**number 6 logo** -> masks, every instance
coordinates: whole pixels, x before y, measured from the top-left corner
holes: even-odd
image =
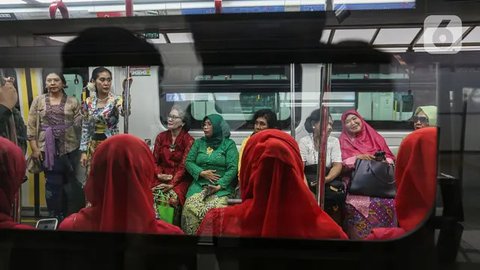
[[[424,22],[424,47],[425,51],[431,54],[456,54],[461,50],[462,44],[462,24],[461,20],[458,16],[450,15],[433,15],[427,17]]]

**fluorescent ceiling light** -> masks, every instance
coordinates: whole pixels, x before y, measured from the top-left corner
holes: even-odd
[[[408,48],[409,47],[396,47],[394,48],[375,48],[377,49],[384,52],[391,53],[399,53],[406,52]]]
[[[370,42],[376,30],[377,29],[337,29],[334,34],[333,41],[332,39],[332,44],[341,42],[342,41],[361,41]]]
[[[480,27],[478,26],[474,28],[463,40],[464,43],[480,43]]]
[[[191,33],[167,33],[167,36],[171,43],[192,43],[194,42],[193,37]]]
[[[420,30],[420,28],[382,28],[379,32],[376,38],[375,37],[374,45],[379,45],[400,44],[404,44],[402,45],[410,44],[414,38]]]
[[[50,39],[54,40],[59,42],[66,43],[74,39],[77,36],[49,36]]]

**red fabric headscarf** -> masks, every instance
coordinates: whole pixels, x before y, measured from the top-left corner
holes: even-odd
[[[332,238],[348,239],[346,235],[342,230],[317,204],[312,194],[304,183],[303,164],[297,143],[290,135],[278,130],[268,129],[253,135],[249,140],[245,148],[241,162],[242,166],[240,174],[241,184],[242,204],[225,208],[218,208],[209,211],[203,221],[197,233],[201,235],[217,235],[259,237]]]
[[[60,229],[71,230],[86,230],[114,232],[159,233],[175,234],[183,232],[177,227],[155,219],[152,193],[150,188],[155,169],[155,165],[153,156],[146,144],[140,139],[130,135],[117,135],[108,139],[99,145],[94,154],[91,171],[85,187],[86,199],[91,203],[91,207],[83,208],[79,213],[71,215],[61,224]]]
[[[32,229],[32,227],[14,222],[11,216],[12,207],[17,193],[22,183],[26,170],[26,165],[24,156],[20,148],[10,141],[4,138],[0,137],[0,229]]]
[[[390,150],[384,138],[364,120],[358,112],[354,110],[348,110],[342,114],[341,120],[343,128],[342,132],[339,138],[340,144],[341,145],[342,159],[346,159],[359,154],[369,154],[373,155],[375,152],[380,150],[385,152],[386,157],[395,160],[395,157]],[[355,135],[348,133],[345,123],[346,117],[352,114],[360,119],[362,123],[362,130]]]
[[[427,127],[415,131],[406,137],[402,142],[398,154],[395,172],[395,176],[397,188],[397,194],[395,200],[395,206],[399,224],[399,228],[380,228],[374,229],[368,239],[387,239],[396,238],[405,234],[413,230],[420,225],[422,221],[426,219],[433,208],[435,200],[436,181],[437,169],[437,131],[435,127]]]

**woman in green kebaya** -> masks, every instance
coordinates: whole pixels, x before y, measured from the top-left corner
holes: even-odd
[[[230,129],[228,125],[220,115],[216,114],[212,114],[205,117],[202,124],[205,136],[195,141],[186,159],[186,170],[193,176],[193,181],[188,190],[182,216],[182,229],[188,234],[195,234],[197,229],[206,213],[209,209],[227,206],[227,202],[229,195],[233,194],[236,183],[238,164],[238,152],[235,142],[230,139]]]

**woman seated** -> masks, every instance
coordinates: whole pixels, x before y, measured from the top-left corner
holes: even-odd
[[[174,234],[184,234],[179,228],[162,221],[156,221],[151,188],[151,182],[155,173],[155,163],[149,148],[142,140],[131,135],[115,135],[101,143],[96,150],[93,157],[92,167],[85,188],[86,198],[92,205],[82,209],[77,213],[70,215],[60,225],[59,229],[64,230],[115,232]]]
[[[321,133],[320,128],[320,113],[318,109],[311,113],[311,115],[306,119],[305,128],[309,135],[302,138],[299,142],[300,153],[305,166],[314,165],[318,165],[318,152]],[[338,139],[330,135],[333,127],[333,120],[330,114],[327,128],[328,136],[326,154],[326,165],[328,172],[325,178],[325,182],[328,183],[332,181],[340,175],[342,168],[342,163],[340,145]]]
[[[336,222],[341,224],[342,211],[344,204],[344,193],[336,195],[334,189],[338,191],[338,187],[343,185],[340,178],[333,183],[331,182],[341,175],[342,167],[342,162],[340,144],[338,139],[330,135],[333,127],[333,120],[330,114],[328,116],[329,123],[328,121],[327,129],[328,137],[327,142],[325,163],[327,172],[325,178],[326,188],[325,192],[326,196],[325,205],[325,209],[328,214],[335,218]],[[317,176],[318,164],[319,146],[321,134],[320,125],[320,110],[316,108],[306,120],[304,126],[309,135],[302,138],[299,142],[300,153],[305,166],[305,173],[311,190],[315,192],[316,190],[318,178]],[[329,185],[331,184],[337,185],[337,187]],[[334,190],[330,189],[331,186]]]
[[[187,190],[191,182],[191,177],[185,170],[185,163],[186,157],[193,143],[194,139],[188,134],[189,126],[189,121],[188,117],[182,109],[175,105],[172,108],[167,118],[167,124],[168,130],[161,133],[156,137],[155,144],[153,152],[157,166],[157,172],[156,170],[157,179],[154,183],[154,196],[158,204],[162,200],[168,201],[171,206],[184,205]]]
[[[277,128],[277,117],[275,113],[271,110],[269,109],[264,109],[256,111],[252,119],[254,123],[254,130],[252,134],[244,139],[242,142],[239,153],[239,172],[241,168],[241,160],[244,148],[251,136],[262,130],[269,129]]]
[[[413,118],[412,116],[412,121],[414,125],[414,130],[430,126],[436,126],[437,112],[437,107],[435,106],[421,106],[416,109]]]
[[[303,169],[303,164],[297,143],[292,137],[282,131],[270,129],[258,133],[251,137],[245,148],[244,154],[242,158],[241,181],[240,185],[241,189],[242,204],[219,209],[214,209],[208,212],[197,233],[199,235],[230,236],[261,237],[321,238],[332,238],[347,239],[346,235],[342,230],[317,204],[304,182]]]
[[[182,215],[182,229],[189,234],[195,234],[203,218],[207,211],[213,208],[223,207],[227,206],[228,196],[232,194],[235,189],[238,164],[238,152],[235,142],[230,139],[230,129],[228,125],[220,115],[216,114],[207,115],[203,120],[203,129],[205,136],[195,141],[187,157],[186,164],[186,169],[193,177],[193,181],[187,193],[184,207]]]
[[[378,151],[383,151],[385,154],[386,162],[393,163],[395,158],[388,146],[384,138],[369,125],[365,121],[356,110],[350,110],[343,113],[341,120],[342,121],[343,129],[339,139],[340,141],[343,162],[347,175],[347,182],[349,182],[357,160],[375,160],[374,154]],[[393,198],[382,198],[357,195],[347,194],[345,208],[344,228],[350,239],[363,239],[368,236],[372,229],[378,227],[392,227],[396,226],[396,219]]]
[[[14,202],[25,175],[26,169],[26,162],[22,150],[12,142],[0,136],[0,229],[33,229],[32,227],[14,222],[12,215],[16,209],[13,209]]]
[[[435,199],[436,179],[437,171],[436,167],[437,147],[437,129],[434,127],[427,127],[409,134],[402,142],[397,158],[395,175],[397,190],[395,201],[395,208],[398,219],[398,228],[377,228],[369,235],[368,239],[390,239],[399,237],[411,231],[420,226],[422,221],[427,219],[428,215],[434,206]]]

